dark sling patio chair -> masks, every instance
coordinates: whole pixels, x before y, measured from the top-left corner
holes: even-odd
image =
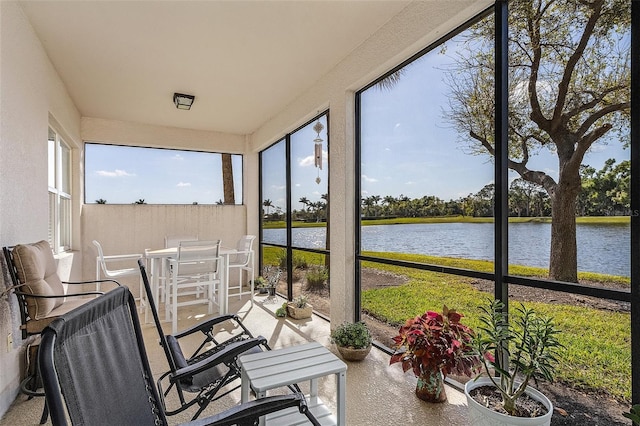
[[[40,390],[41,384],[37,366],[37,353],[39,346],[40,334],[45,327],[56,318],[78,307],[95,297],[105,293],[98,291],[84,291],[83,287],[90,284],[109,283],[109,288],[121,285],[117,281],[109,279],[75,282],[62,281],[59,277],[57,271],[57,264],[48,241],[43,240],[35,243],[2,247],[12,286],[3,292],[13,292],[17,299],[21,322],[22,340],[29,339],[27,353],[27,362],[28,370],[26,376],[20,383],[20,391],[31,398],[35,396],[45,396]],[[40,422],[43,425],[46,421],[48,412],[45,404]]]
[[[73,425],[168,425],[167,418],[157,390],[154,385],[134,299],[127,287],[120,287],[56,319],[43,331],[39,360],[46,398],[50,411],[53,425],[67,425],[67,416]],[[213,425],[217,426],[234,425],[255,425],[261,416],[285,409],[297,409],[306,416],[313,425],[320,425],[308,411],[305,398],[301,393],[272,396],[238,405],[226,411],[210,417],[191,421],[188,425]]]
[[[229,314],[213,317],[173,335],[164,335],[144,262],[141,258],[138,262],[149,305],[159,337],[160,344],[163,348],[170,369],[157,380],[157,385],[163,405],[166,397],[172,389],[176,390],[180,406],[171,410],[164,406],[167,415],[173,415],[183,411],[197,403],[200,407],[193,417],[195,420],[210,403],[224,396],[240,387],[240,370],[236,359],[241,355],[270,349],[265,338],[261,336],[254,337],[236,314]],[[202,340],[191,356],[186,357],[179,339],[191,339],[199,335]],[[295,392],[299,392],[298,385],[291,385],[290,389]],[[224,339],[217,339],[215,334],[224,335]],[[227,386],[236,380],[239,384]]]

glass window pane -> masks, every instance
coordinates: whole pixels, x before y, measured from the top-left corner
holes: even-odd
[[[263,241],[276,244],[287,245],[286,232],[286,172],[285,139],[272,146],[261,153],[262,173],[262,194],[261,207],[262,211]]]
[[[544,13],[536,28],[525,25],[528,8],[524,4],[510,9],[509,77],[510,81],[510,170],[509,207],[510,212],[509,239],[509,271],[511,275],[533,276],[561,281],[591,283],[613,287],[628,286],[631,268],[630,241],[630,123],[629,119],[630,91],[630,2],[616,2],[615,20],[602,18],[597,21],[594,30],[588,30],[587,18],[592,12],[586,5],[563,1]],[[581,49],[579,34],[589,35],[589,42],[574,67],[566,60]],[[529,53],[536,37],[541,37],[540,65],[536,66]],[[558,27],[554,18],[570,13],[576,17]],[[523,88],[535,86],[534,97]]]
[[[62,249],[66,250],[71,247],[71,199],[67,197],[60,196],[60,210],[59,214],[60,218],[60,239],[59,244]]]
[[[457,78],[456,63],[467,48],[465,44],[468,32],[464,32],[430,51],[384,80],[361,93],[361,251],[384,257],[395,257],[398,253],[418,255],[420,262],[449,265],[458,258],[458,268],[485,270],[494,260],[493,230],[494,169],[490,153],[477,148],[474,140],[469,138],[469,130],[459,123],[462,109],[455,100],[462,80]],[[493,84],[491,80],[485,85],[488,92],[493,93]],[[487,44],[485,54],[492,55],[492,46]]]
[[[318,248],[328,248],[326,244],[328,185],[328,151],[327,116],[323,115],[318,120],[311,123],[291,135],[291,174],[292,186],[291,191],[293,220],[292,225],[292,243],[293,247]],[[319,159],[315,159],[317,153]]]
[[[71,194],[71,151],[64,143],[60,143],[60,155],[61,165],[60,169],[61,185],[60,190],[67,194]]]
[[[294,267],[293,284],[293,298],[301,296],[307,298],[308,303],[312,305],[314,310],[328,317],[330,316],[329,279],[329,257],[321,254],[306,252],[294,249],[293,254]]]
[[[48,185],[51,189],[56,187],[56,135],[54,131],[49,127],[48,136]]]

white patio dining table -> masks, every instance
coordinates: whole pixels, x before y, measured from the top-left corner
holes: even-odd
[[[159,301],[160,293],[160,278],[168,279],[167,275],[169,260],[176,257],[178,249],[177,247],[152,250],[145,250],[145,258],[150,260],[151,282],[154,300]],[[228,279],[229,275],[228,270],[229,256],[238,251],[235,249],[221,247],[219,253],[222,260],[221,275],[221,283],[219,291],[219,314],[223,315],[228,313],[228,290],[229,284]]]

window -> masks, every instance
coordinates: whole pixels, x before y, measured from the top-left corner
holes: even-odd
[[[49,243],[56,253],[71,249],[71,150],[56,131],[49,127],[48,136],[48,183],[49,205],[49,232],[48,239]]]
[[[291,299],[304,294],[319,313],[329,316],[329,240],[327,223],[329,194],[328,173],[329,131],[329,114],[324,112],[260,153],[261,246],[263,273],[268,275],[273,266],[278,266],[287,272],[277,290]]]
[[[112,204],[242,204],[242,178],[243,172],[242,155],[205,152],[85,143],[85,203]]]
[[[630,313],[640,301],[631,288],[637,288],[638,257],[632,254],[636,246],[638,193],[630,174],[638,157],[630,155],[629,147],[637,147],[637,133],[629,130],[639,121],[630,119],[632,98],[630,88],[638,83],[631,76],[631,19],[631,1],[579,2],[512,2],[495,2],[496,14],[481,14],[421,54],[356,94],[358,125],[356,177],[361,200],[358,228],[356,308],[367,323],[375,322],[376,339],[386,345],[394,344],[389,338],[407,318],[447,306],[463,313],[472,328],[482,327],[477,315],[485,300],[495,298],[511,303],[511,313],[520,303],[552,317],[562,331],[558,338],[567,350],[558,356],[557,386],[605,394],[620,401],[640,401],[640,369],[634,357],[639,353],[640,329]],[[393,272],[380,286],[381,276],[388,271]],[[597,407],[596,397],[586,408]],[[608,377],[607,383],[593,378]],[[394,326],[380,333],[378,328]]]

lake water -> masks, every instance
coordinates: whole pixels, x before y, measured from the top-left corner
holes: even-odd
[[[387,251],[484,260],[493,260],[493,223],[444,223],[434,224],[379,225],[366,226],[362,228],[362,251]],[[625,276],[630,276],[630,225],[577,224],[578,270]],[[509,227],[509,263],[530,266],[548,268],[551,225],[547,223],[511,223]],[[309,248],[325,248],[325,228],[296,228],[292,230],[294,246]],[[286,244],[286,234],[284,229],[265,229],[263,233],[265,242]]]

